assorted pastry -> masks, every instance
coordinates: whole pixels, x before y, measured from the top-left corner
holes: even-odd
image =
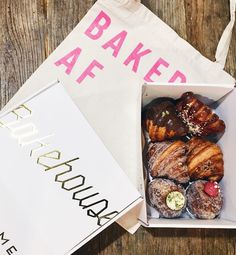
[[[177,114],[175,105],[170,101],[165,101],[158,103],[158,100],[155,100],[148,105],[143,113],[143,122],[145,127],[149,134],[149,136],[152,142],[161,141],[175,137],[181,136],[185,136],[188,130],[185,124]]]
[[[182,95],[179,101],[176,106],[176,108],[178,115],[187,126],[189,133],[198,136],[205,136],[225,131],[225,125],[224,121],[219,118],[217,114],[214,113],[210,107],[206,105],[202,102],[191,92],[187,92]]]
[[[204,179],[211,181],[219,181],[223,178],[224,174],[224,167],[223,154],[221,148],[216,144],[212,142],[198,138],[194,137],[187,142],[188,151],[187,154],[187,165],[189,176],[192,180]]]
[[[186,205],[186,193],[183,187],[170,180],[162,178],[157,178],[150,182],[150,183],[148,187],[148,192],[150,201],[154,208],[156,208],[160,214],[162,216],[166,218],[174,218],[178,217],[182,214],[185,209]]]
[[[219,216],[221,210],[223,205],[223,195],[219,183],[224,175],[224,167],[223,154],[220,146],[212,141],[212,136],[225,132],[225,124],[211,108],[200,100],[192,92],[188,92],[182,95],[180,99],[176,100],[169,98],[157,98],[145,107],[142,113],[142,123],[146,141],[145,152],[146,166],[149,178],[147,193],[150,205],[158,211],[161,217],[168,218],[175,218],[180,217],[187,213],[190,217],[198,219],[213,219]]]
[[[148,164],[148,168],[152,177],[166,177],[170,179],[174,180],[180,183],[187,183],[189,180],[189,175],[187,165],[187,145],[182,141],[178,140],[176,141],[165,141],[157,143],[151,143],[148,145],[147,156]]]
[[[187,189],[187,209],[190,214],[194,217],[200,219],[213,219],[217,217],[220,213],[223,203],[223,199],[222,192],[221,192],[219,184],[216,182],[207,181],[203,180],[197,180],[190,184],[188,188]]]

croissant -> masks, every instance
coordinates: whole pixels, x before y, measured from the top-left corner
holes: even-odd
[[[173,141],[175,142],[167,141],[156,143],[150,143],[148,149],[147,154],[148,166],[150,173],[152,177],[166,177],[170,179],[174,180],[180,183],[185,183],[189,181],[189,177],[186,162],[187,158],[186,153],[186,148],[187,150],[186,144],[182,141]]]
[[[214,181],[219,181],[223,178],[224,174],[224,167],[223,154],[220,147],[216,144],[202,139],[201,138],[193,137],[187,143],[188,152],[187,153],[187,163],[189,175],[192,180],[203,179]]]
[[[188,130],[186,126],[178,116],[176,111],[175,106],[171,101],[164,101],[159,104],[156,99],[148,105],[142,115],[144,128],[148,131],[150,138],[152,142],[158,141],[162,141],[176,137],[185,136]]]
[[[183,121],[187,124],[190,133],[197,136],[206,136],[212,134],[214,134],[225,131],[225,124],[223,120],[219,119],[218,115],[215,114],[210,107],[209,107],[196,98],[192,92],[186,92],[181,96],[180,100],[177,105],[176,108],[179,113],[179,115]]]

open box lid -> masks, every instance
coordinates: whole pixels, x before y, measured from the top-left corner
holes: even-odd
[[[17,251],[24,255],[51,254],[70,254],[142,201],[140,195],[132,185],[123,171],[100,140],[66,92],[61,83],[55,82],[32,97],[0,116],[1,168],[0,190],[2,206],[0,212],[1,237],[4,245],[0,247],[4,252],[10,248],[12,252]]]

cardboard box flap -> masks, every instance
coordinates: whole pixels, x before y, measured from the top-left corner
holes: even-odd
[[[218,143],[223,148],[224,156],[224,168],[226,169],[223,181],[223,188],[224,194],[226,199],[224,205],[224,209],[221,214],[222,218],[233,221],[234,223],[234,228],[236,228],[236,209],[235,190],[236,192],[235,185],[235,180],[236,176],[235,171],[235,153],[234,155],[235,149],[236,140],[235,131],[236,130],[235,113],[236,92],[235,89],[225,97],[220,103],[217,110],[219,116],[223,118],[227,124],[227,130]]]
[[[9,243],[1,246],[0,252],[6,252],[10,243],[19,252],[25,255],[37,254],[52,255],[67,254],[71,253],[134,207],[141,201],[140,195],[130,182],[125,174],[87,122],[81,113],[71,100],[60,83],[57,82],[30,99],[16,106],[8,112],[1,115],[0,120],[0,133],[2,158],[1,159],[1,173],[0,188],[1,200],[4,205],[0,212],[0,231],[5,239],[10,239]]]
[[[229,85],[229,84],[224,85],[220,84],[212,84],[207,86],[207,91],[206,89],[206,85],[204,84],[181,84],[161,83],[144,83],[142,92],[143,100],[143,107],[154,99],[158,97],[168,97],[177,99],[178,98],[185,92],[192,91],[194,88],[194,93],[200,96],[207,104],[208,104],[212,103],[207,99],[210,99],[216,101],[223,97],[223,95],[227,94],[228,93],[234,88],[234,84]]]

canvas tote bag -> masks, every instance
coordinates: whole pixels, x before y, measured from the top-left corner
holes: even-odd
[[[57,79],[63,84],[71,97],[122,168],[127,174],[138,190],[142,176],[137,175],[138,169],[141,165],[141,157],[137,160],[141,148],[140,141],[140,129],[137,125],[139,100],[143,81],[152,81],[181,83],[222,84],[232,86],[235,82],[234,78],[223,70],[230,42],[235,16],[235,10],[236,0],[231,0],[230,6],[231,14],[231,20],[223,34],[219,43],[216,54],[216,62],[211,61],[203,56],[153,13],[138,1],[132,0],[98,0],[81,21],[59,46],[44,62],[26,82],[4,108],[6,110],[23,100]],[[139,226],[135,212],[130,212],[130,215],[119,222],[132,232]]]

